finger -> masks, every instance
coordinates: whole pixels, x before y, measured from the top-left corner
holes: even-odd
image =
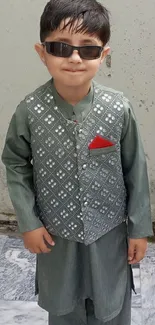
[[[134,265],[134,264],[138,264],[143,258],[143,257],[138,258],[136,257],[130,262],[129,263],[129,264]]]
[[[129,245],[128,252],[128,260],[129,262],[133,261],[135,254],[135,245],[134,245],[130,243]]]
[[[135,253],[135,255],[132,261],[129,262],[129,264],[136,264],[140,262],[144,257],[145,256],[145,252],[141,250],[137,250]]]
[[[135,255],[134,256],[131,261],[131,259],[129,260],[128,258],[128,264],[132,264],[130,265],[138,263],[137,262]]]
[[[29,249],[29,245],[25,243],[24,244],[25,249]]]
[[[138,263],[144,258],[145,254],[146,253],[142,250],[137,250],[136,252],[135,259],[137,262]]]
[[[36,248],[29,248],[27,249],[31,252],[30,253],[34,254],[38,254],[42,253],[39,247],[34,247]]]
[[[38,246],[34,251],[35,254],[41,254],[42,252],[40,248]]]
[[[133,265],[138,263],[136,259],[134,258],[133,260],[129,262],[129,265]]]
[[[47,253],[51,252],[51,248],[48,248],[44,242],[43,241],[40,245],[40,247],[39,247],[42,253]]]
[[[51,246],[46,240],[44,237],[43,235],[42,240],[40,243],[39,247],[42,253],[47,253],[51,252],[52,247]]]
[[[35,254],[35,251],[33,249],[29,248],[28,249],[30,253]]]
[[[55,246],[55,243],[52,238],[50,234],[46,231],[45,231],[44,235],[43,235],[45,240],[49,245],[54,246]]]
[[[27,249],[29,252],[30,248],[28,246],[24,245],[25,249]]]

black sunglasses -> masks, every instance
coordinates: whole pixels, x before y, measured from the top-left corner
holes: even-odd
[[[45,42],[41,44],[46,47],[46,49],[47,53],[51,54],[54,56],[58,57],[62,57],[67,58],[71,56],[74,50],[77,50],[79,55],[82,59],[89,60],[93,60],[99,58],[101,55],[102,50],[103,52],[103,47],[99,46],[94,46],[90,45],[86,46],[74,46],[61,42]]]

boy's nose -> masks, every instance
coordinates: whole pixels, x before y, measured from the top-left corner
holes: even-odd
[[[69,61],[71,62],[75,61],[73,62],[82,62],[82,60],[78,52],[78,50],[74,50],[71,56],[69,57]]]

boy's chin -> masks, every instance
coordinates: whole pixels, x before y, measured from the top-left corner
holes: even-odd
[[[63,80],[64,86],[73,87],[80,87],[87,84],[88,83],[90,83],[90,79],[86,79],[79,76],[78,78],[74,76],[71,78],[66,78]]]

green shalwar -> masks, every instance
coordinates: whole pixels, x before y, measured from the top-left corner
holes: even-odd
[[[127,238],[142,238],[152,235],[152,226],[150,208],[148,179],[144,152],[132,107],[127,99],[123,97],[124,115],[120,145],[121,151],[121,161],[125,185],[127,193],[127,201],[126,208],[128,218],[124,220],[102,236],[88,245],[80,242],[53,235],[56,245],[49,254],[39,254],[37,258],[36,281],[36,294],[39,294],[39,305],[50,313],[49,324],[57,325],[60,318],[60,325],[77,324],[73,319],[76,314],[81,315],[79,310],[85,311],[84,302],[87,306],[87,313],[91,315],[89,321],[89,315],[85,315],[80,324],[98,325],[102,324],[113,325],[130,325],[131,297],[131,288],[134,289],[132,272],[127,260]],[[12,118],[8,131],[2,157],[3,162],[6,166],[8,187],[10,195],[18,220],[19,228],[21,232],[31,231],[43,226],[43,219],[39,218],[36,210],[37,195],[34,184],[34,174],[39,172],[33,163],[32,136],[29,124],[27,107],[24,100],[18,107]],[[70,105],[61,98],[54,87],[53,79],[38,89],[37,97],[44,92],[46,101],[41,104],[52,111],[53,108],[47,94],[52,90],[52,99],[64,119],[81,125],[91,111],[94,99],[94,83],[86,97],[75,106]],[[28,98],[28,102],[33,102],[33,93]],[[40,104],[35,109],[41,112]],[[123,314],[123,308],[125,314],[118,319],[119,315]],[[108,92],[107,87],[104,92]]]

